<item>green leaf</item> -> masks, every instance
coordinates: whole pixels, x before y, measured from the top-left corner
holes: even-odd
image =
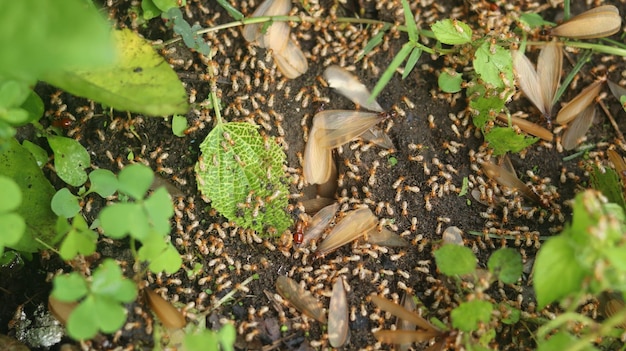
[[[44,110],[44,106],[43,102],[37,93],[31,90],[28,97],[21,106],[23,110],[27,111],[28,115],[27,119],[25,123],[30,123],[34,121],[38,121],[43,115]]]
[[[547,305],[563,298],[570,294],[580,292],[582,288],[583,281],[591,272],[584,269],[578,262],[577,252],[572,246],[570,241],[567,237],[560,235],[549,239],[542,245],[535,260],[533,281],[539,310],[543,309]]]
[[[79,204],[78,198],[74,195],[66,188],[63,188],[56,192],[52,199],[51,204],[51,208],[56,215],[67,218],[72,218],[79,212],[81,208]]]
[[[96,301],[98,302],[94,307],[93,313],[97,316],[99,329],[106,333],[112,333],[122,328],[126,319],[126,315],[124,307],[117,302],[106,298],[99,297]]]
[[[495,127],[484,134],[485,141],[489,142],[489,146],[493,149],[493,155],[498,156],[509,152],[518,153],[539,140],[539,138],[533,137],[528,137],[522,134],[517,134],[512,128],[504,127]]]
[[[88,288],[86,280],[77,272],[71,272],[73,273],[56,276],[53,281],[53,289],[51,293],[53,297],[61,301],[68,302],[78,301],[88,293]]]
[[[99,217],[102,229],[106,235],[114,239],[120,239],[128,235],[140,241],[144,240],[147,236],[150,230],[149,220],[141,205],[132,203],[117,203],[106,207],[100,212]]]
[[[16,213],[0,213],[0,228],[4,228],[2,234],[0,237],[0,254],[2,254],[4,250],[4,247],[14,247],[22,238],[26,229],[26,224],[23,217]]]
[[[556,25],[553,22],[545,21],[539,14],[535,13],[522,13],[520,17],[520,21],[524,23],[532,29],[537,28],[544,26],[552,26]]]
[[[273,138],[263,138],[258,134],[257,127],[247,123],[221,123],[214,128],[200,146],[202,154],[195,168],[198,186],[201,193],[210,199],[213,207],[223,215],[242,227],[255,229],[258,233],[264,233],[272,226],[277,233],[281,233],[291,225],[291,220],[285,210],[288,204],[289,191],[286,185],[283,167],[286,157],[283,151]],[[257,196],[263,203],[256,201]]]
[[[521,315],[521,311],[518,309],[513,307],[506,303],[502,302],[499,306],[500,306],[500,310],[503,311],[503,318],[502,316],[501,320],[503,323],[511,325],[517,323],[520,319]]]
[[[577,343],[577,338],[565,331],[560,331],[553,335],[552,335],[548,341],[539,342],[537,351],[567,350]]]
[[[142,12],[142,16],[145,20],[149,20],[158,16],[161,15],[162,11],[156,6],[152,0],[142,0],[141,5]]]
[[[520,253],[510,248],[500,248],[491,255],[488,261],[488,267],[491,272],[498,277],[498,279],[504,283],[510,284],[514,284],[521,276],[523,269],[522,259]]]
[[[179,0],[152,0],[152,1],[157,8],[163,12],[165,12],[172,8],[175,8],[186,5],[186,1],[184,0],[179,4]]]
[[[367,43],[363,50],[357,57],[357,62],[370,52],[381,43],[385,33],[391,26],[390,24],[386,23],[385,23],[378,33],[371,38]]]
[[[89,178],[91,183],[89,190],[89,192],[94,192],[105,198],[112,195],[117,191],[118,185],[118,181],[115,175],[111,171],[103,169],[98,169],[93,171],[89,174]]]
[[[182,266],[182,258],[176,249],[160,235],[155,233],[150,235],[148,240],[144,241],[143,246],[139,249],[138,254],[140,260],[149,262],[149,267],[152,272],[157,273],[164,271],[169,274],[175,273]]]
[[[89,154],[79,142],[73,139],[59,136],[48,136],[48,141],[50,146],[54,153],[54,163],[57,174],[63,181],[73,186],[79,186],[85,183],[87,179],[87,174],[84,169],[90,166],[90,158]]]
[[[624,209],[626,209],[626,201],[624,198],[624,193],[622,190],[622,185],[616,171],[612,168],[605,167],[601,171],[597,166],[593,165],[590,177],[591,184],[593,188],[599,190],[610,202],[618,204]]]
[[[513,67],[512,62],[512,57],[510,51],[498,45],[494,44],[486,40],[476,51],[473,63],[474,69],[479,75],[481,79],[487,83],[499,88],[511,87],[514,83]]]
[[[172,118],[172,131],[174,135],[180,137],[184,137],[186,133],[184,133],[188,126],[187,120],[185,116],[181,115],[174,115]]]
[[[438,77],[438,85],[441,90],[447,93],[455,93],[461,91],[461,84],[463,81],[462,76],[456,72],[451,73],[445,69]]]
[[[233,18],[238,21],[244,18],[245,16],[228,2],[227,0],[217,0],[218,4],[224,8],[229,14]]]
[[[228,323],[222,326],[218,333],[218,338],[219,336],[221,346],[223,351],[234,351],[234,344],[236,340],[237,334],[236,330],[233,324]]]
[[[433,24],[431,28],[437,40],[444,44],[454,45],[470,43],[472,39],[472,30],[468,25],[458,20],[444,19]]]
[[[118,190],[123,193],[130,196],[135,199],[143,199],[151,185],[154,179],[154,175],[151,169],[142,164],[133,164],[125,167],[118,175]]]
[[[30,151],[36,161],[37,165],[41,168],[48,162],[48,153],[42,148],[38,145],[33,143],[28,140],[24,140],[22,144],[22,146],[26,149]]]
[[[55,237],[55,225],[57,217],[50,208],[50,204],[55,191],[37,164],[31,153],[11,137],[6,143],[6,147],[0,150],[0,174],[13,179],[20,189],[22,196],[22,201],[17,212],[24,220],[28,224],[20,241],[9,246],[17,251],[32,252],[36,251],[42,246],[34,239],[37,238],[45,242]]]
[[[0,14],[0,33],[7,34],[0,37],[0,75],[32,79],[39,78],[43,73],[69,69],[97,67],[113,62],[115,56],[110,37],[110,28],[107,22],[94,6],[89,6],[82,0],[47,1],[31,0],[5,1]]]
[[[185,90],[173,69],[157,53],[150,43],[128,29],[114,31],[115,42],[120,54],[119,60],[112,66],[107,66],[89,71],[72,70],[59,73],[46,75],[44,80],[73,94],[91,99],[116,109],[157,116],[161,116],[187,112],[188,106]]]
[[[114,301],[125,302],[129,302],[135,299],[137,291],[134,283],[123,276],[122,271],[118,264],[112,259],[105,259],[93,274],[91,286],[92,293],[101,297],[106,297]]]
[[[87,227],[88,225],[82,216],[78,215],[74,219],[72,223],[72,228],[68,233],[66,237],[63,241],[59,250],[60,256],[65,260],[71,260],[79,254],[85,255],[89,255],[95,252],[98,235]]]
[[[417,43],[418,41],[419,32],[416,25],[414,16],[410,8],[410,6],[407,0],[401,0],[404,15],[405,19],[405,23],[409,37],[409,40],[412,42]]]
[[[0,213],[9,212],[16,210],[22,202],[22,193],[17,183],[10,178],[5,176],[0,175],[0,189],[2,189],[3,194],[2,201],[0,201]]]
[[[479,324],[480,322],[487,323],[491,320],[491,313],[493,309],[493,305],[489,301],[475,300],[467,302],[463,302],[459,306],[452,310],[451,314],[452,326],[462,331],[469,332],[478,330]]]
[[[475,271],[476,267],[476,258],[471,249],[462,246],[446,244],[434,252],[436,263],[439,270],[444,274],[449,276],[469,274]]]
[[[415,47],[411,52],[408,58],[402,75],[402,79],[404,79],[408,76],[415,66],[417,62],[421,56],[422,52],[422,49]]]
[[[391,79],[396,70],[409,55],[415,46],[410,42],[406,42],[389,65],[373,89],[369,100],[375,100],[376,98],[388,83]]]
[[[79,340],[85,340],[93,337],[98,333],[99,325],[98,319],[101,318],[94,313],[97,307],[96,299],[92,296],[88,296],[85,300],[80,303],[72,312],[68,318],[67,327],[68,334],[73,338]]]
[[[498,113],[504,108],[505,102],[500,97],[496,96],[484,97],[486,96],[480,96],[480,97],[470,100],[470,106],[476,113],[473,117],[473,122],[475,126],[482,129],[489,121],[493,120]]]
[[[159,187],[143,204],[144,208],[148,215],[152,228],[162,236],[167,235],[170,231],[170,220],[174,213],[173,205],[168,192],[165,187]]]
[[[24,103],[31,92],[26,82],[18,80],[0,80],[0,108],[7,109],[13,107],[18,107]]]

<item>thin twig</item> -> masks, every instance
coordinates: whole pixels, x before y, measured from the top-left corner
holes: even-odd
[[[626,144],[626,141],[618,125],[610,112],[604,103],[602,99],[598,99],[598,103],[601,107],[609,119],[618,136],[618,137],[622,143]]]

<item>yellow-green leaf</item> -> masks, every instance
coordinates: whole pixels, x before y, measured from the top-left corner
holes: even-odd
[[[114,31],[113,35],[118,53],[118,59],[114,65],[87,71],[69,71],[45,75],[44,80],[75,95],[86,97],[117,109],[157,116],[171,115],[176,113],[185,114],[188,108],[187,97],[183,86],[176,74],[163,58],[159,56],[150,44],[129,29]]]

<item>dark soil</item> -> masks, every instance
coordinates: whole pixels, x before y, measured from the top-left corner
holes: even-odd
[[[350,287],[350,341],[343,349],[388,349],[392,346],[376,342],[371,329],[390,328],[393,321],[366,299],[372,292],[399,299],[406,293],[416,295],[424,304],[423,313],[449,323],[449,313],[461,298],[447,279],[438,272],[431,252],[439,246],[444,228],[455,225],[464,231],[464,244],[475,251],[483,268],[494,249],[507,245],[520,251],[525,260],[532,261],[542,238],[559,232],[571,215],[566,202],[587,183],[586,164],[603,158],[603,151],[618,139],[604,112],[598,110],[598,120],[587,135],[587,144],[597,144],[585,161],[581,156],[565,162],[564,158],[574,152],[560,152],[556,143],[538,142],[520,154],[509,155],[519,177],[551,202],[547,209],[497,185],[483,174],[477,161],[491,153],[472,123],[463,94],[440,94],[437,85],[438,68],[451,64],[444,59],[423,55],[416,68],[404,81],[396,74],[377,100],[385,108],[397,107],[405,113],[383,123],[396,148],[387,151],[360,141],[350,142],[335,154],[340,179],[336,197],[344,212],[366,203],[389,227],[412,243],[408,248],[383,248],[359,240],[315,261],[309,248],[296,248],[290,244],[290,232],[279,238],[252,236],[212,211],[197,192],[193,167],[199,156],[199,145],[211,129],[213,113],[197,105],[208,96],[209,84],[203,77],[207,66],[179,41],[161,50],[197,102],[187,116],[191,128],[184,138],[175,137],[167,120],[102,109],[98,104],[78,113],[76,109],[91,103],[62,92],[56,100],[56,89],[44,85],[36,88],[48,106],[42,124],[71,114],[74,121],[66,134],[79,140],[91,154],[93,167],[116,171],[133,162],[144,162],[183,193],[175,201],[177,212],[171,236],[184,259],[184,268],[172,276],[148,274],[144,284],[163,293],[189,313],[189,320],[198,312],[210,311],[207,326],[218,328],[224,318],[234,321],[238,331],[238,350],[299,350],[329,348],[325,326],[284,305],[280,308],[267,297],[276,294],[275,280],[281,274],[300,282],[327,307],[333,281],[342,274]],[[245,43],[238,27],[206,35],[217,53],[213,60],[218,67],[223,116],[230,121],[247,121],[260,125],[260,133],[277,137],[287,153],[293,210],[310,192],[303,185],[300,159],[304,149],[304,126],[310,128],[312,117],[321,104],[333,109],[354,109],[349,101],[321,83],[319,78],[330,63],[348,66],[369,87],[373,87],[384,70],[407,39],[404,33],[385,37],[388,48],[355,63],[355,56],[372,34],[365,25],[317,27],[307,24],[292,24],[292,30],[308,58],[309,72],[294,80],[283,79],[264,50]],[[0,281],[0,333],[12,334],[11,320],[18,307],[30,313],[48,297],[50,276],[60,269],[71,270],[52,254],[37,255],[20,270],[4,267]],[[536,10],[537,6],[526,2],[498,3],[449,1],[415,5],[422,28],[454,14],[475,29],[505,31],[497,25],[487,29],[488,20]],[[144,330],[153,320],[142,298],[129,309],[129,328],[114,336],[104,336],[84,346],[95,349],[134,349],[152,348],[151,338]],[[348,5],[322,1],[323,5],[305,1],[314,10],[323,9],[319,19],[325,19],[330,8],[336,8],[339,16],[363,16],[403,24],[400,2],[347,1]],[[622,60],[595,55],[577,77],[577,88],[568,90],[560,101],[567,101],[597,77],[605,74],[618,83],[625,68]],[[170,40],[174,34],[158,18],[136,27],[125,3],[115,3],[107,9],[120,27],[131,27],[150,40]],[[515,286],[496,285],[487,291],[492,301],[509,301],[531,315],[536,315],[531,287],[526,280]],[[511,326],[499,325],[496,348],[513,350],[534,349],[531,324],[519,323]],[[208,27],[233,21],[214,1],[188,1],[187,20]],[[119,259],[130,277],[134,274],[126,242],[101,241],[100,256]],[[483,205],[469,194],[459,195],[465,177],[470,181],[470,191],[482,185],[507,203]],[[511,112],[524,111],[530,120],[544,124],[535,108],[519,93],[508,106]],[[91,223],[105,203],[96,196],[88,196],[84,214]],[[623,130],[623,110],[610,95],[604,102]],[[562,10],[543,6],[541,14],[548,20],[556,20]],[[570,71],[578,55],[571,51],[565,60],[564,76]],[[240,289],[232,299],[215,308],[218,300],[234,289]],[[203,264],[202,272],[190,278],[186,273],[196,263]],[[248,16],[259,2],[237,5]],[[240,284],[254,273],[260,275],[243,289]],[[65,187],[48,168],[54,186]],[[583,12],[582,4],[574,3],[572,13]],[[518,209],[513,204],[505,216],[503,206],[522,202]],[[67,104],[66,113],[56,112],[62,104]],[[420,187],[417,194],[404,187]],[[289,326],[286,332],[276,330],[281,325]],[[615,4],[626,14],[625,4]],[[380,165],[372,172],[374,161]]]

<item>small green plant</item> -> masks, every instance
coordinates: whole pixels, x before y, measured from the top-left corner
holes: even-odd
[[[451,244],[446,244],[434,252],[435,259],[439,271],[455,280],[460,291],[465,294],[465,298],[450,312],[451,327],[464,333],[463,340],[468,349],[487,350],[496,335],[496,327],[499,322],[506,324],[515,324],[520,320],[521,311],[506,302],[495,304],[485,292],[493,282],[498,281],[507,284],[515,284],[522,275],[522,262],[521,255],[513,249],[507,248],[502,248],[494,252],[488,260],[487,270],[477,269],[477,258],[469,248]],[[463,282],[471,282],[472,289],[465,288]],[[495,314],[496,309],[499,313]],[[443,324],[439,322],[438,326]]]
[[[183,15],[178,7],[174,7],[162,14],[163,18],[172,22],[172,28],[176,34],[180,35],[187,47],[207,56],[210,54],[210,47],[198,32],[203,28],[199,25],[195,23],[192,27],[183,17]]]
[[[91,338],[99,331],[110,333],[114,332],[122,327],[126,319],[126,311],[122,304],[133,301],[137,295],[135,283],[123,277],[122,271],[116,262],[111,259],[105,259],[89,279],[76,272],[55,277],[53,284],[52,296],[60,301],[67,302],[81,301],[70,315],[67,324],[68,333],[73,337],[80,340]]]
[[[622,304],[621,308],[613,311],[601,310],[606,318],[601,324],[577,312],[577,308],[587,301],[589,295],[599,297],[603,293],[618,292],[618,301],[626,290],[626,266],[624,233],[626,233],[626,219],[623,208],[619,205],[609,202],[598,191],[588,190],[577,195],[574,201],[572,222],[558,235],[547,240],[541,247],[535,260],[534,275],[534,287],[536,292],[538,307],[543,308],[556,301],[566,311],[544,325],[537,331],[537,338],[540,350],[560,349],[575,350],[596,350],[592,343],[602,339],[605,345],[616,341],[623,330],[615,329],[626,321],[626,309]],[[574,320],[579,326],[572,325]]]

